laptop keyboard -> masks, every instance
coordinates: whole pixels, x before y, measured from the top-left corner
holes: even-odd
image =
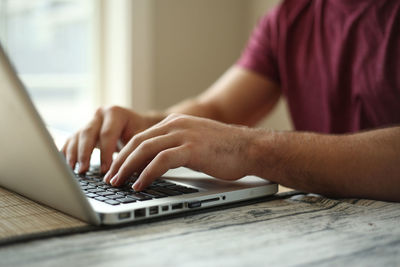
[[[112,205],[116,205],[133,203],[137,201],[144,201],[172,196],[195,193],[199,192],[199,190],[192,188],[180,185],[161,179],[156,180],[148,187],[144,190],[139,192],[135,191],[131,188],[137,177],[132,177],[124,186],[116,188],[103,182],[103,176],[97,173],[89,171],[85,174],[77,174],[75,175],[83,191],[87,197]]]

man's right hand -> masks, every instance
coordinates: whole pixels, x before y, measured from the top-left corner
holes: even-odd
[[[98,145],[101,155],[101,172],[104,173],[108,171],[112,162],[113,153],[118,149],[117,145],[120,140],[124,145],[136,134],[150,127],[162,119],[162,115],[157,116],[143,115],[132,111],[128,109],[116,106],[105,108],[98,108],[93,118],[86,126],[68,138],[62,149],[62,151],[66,158],[68,164],[74,169],[76,164],[79,163],[78,173],[82,173],[88,170],[90,163],[90,159],[93,149]]]

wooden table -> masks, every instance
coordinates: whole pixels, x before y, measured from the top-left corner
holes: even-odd
[[[233,205],[223,208],[215,208],[205,211],[199,211],[162,220],[155,220],[144,223],[127,225],[122,227],[107,228],[85,233],[50,238],[0,247],[0,266],[7,266],[289,266],[294,265],[315,266],[400,266],[400,204],[365,200],[334,200],[305,194],[289,192],[273,197]]]

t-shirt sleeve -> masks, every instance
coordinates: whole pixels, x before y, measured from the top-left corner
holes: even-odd
[[[277,52],[278,32],[278,22],[277,20],[278,6],[266,14],[259,22],[253,31],[249,40],[241,56],[236,64],[246,69],[248,69],[258,73],[278,83],[280,82],[277,60]]]

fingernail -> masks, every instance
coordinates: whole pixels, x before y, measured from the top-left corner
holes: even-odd
[[[141,189],[141,182],[139,181],[137,181],[133,184],[132,189],[134,189],[136,191],[140,191]]]
[[[103,178],[103,182],[105,182],[106,183],[110,175],[110,171],[108,171]]]
[[[116,185],[117,179],[117,175],[115,175],[111,180],[110,182],[112,186],[113,184],[113,186]]]
[[[81,173],[83,169],[83,165],[82,162],[77,162],[75,168],[77,168],[78,172]]]

